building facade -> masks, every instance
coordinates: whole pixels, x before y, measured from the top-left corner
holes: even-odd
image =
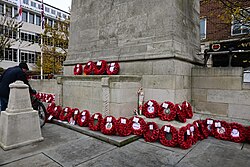
[[[200,10],[200,26],[201,48],[202,52],[206,51],[206,53],[211,56],[208,61],[208,66],[219,67],[226,67],[230,66],[235,67],[242,67],[246,69],[250,66],[250,22],[242,23],[240,22],[246,17],[242,18],[242,20],[236,19],[232,16],[228,15],[224,15],[227,7],[216,0],[212,0],[208,3],[204,3],[204,0],[200,0],[201,5]],[[243,10],[242,11],[249,19],[250,15],[250,1],[246,0],[240,0],[236,1],[233,1],[239,3]]]
[[[12,38],[18,38],[18,41],[13,44],[10,48],[4,50],[3,55],[4,53],[4,59],[0,63],[0,67],[5,69],[11,66],[18,64],[19,62],[26,61],[31,68],[35,68],[35,64],[38,58],[41,54],[41,49],[39,44],[41,44],[40,35],[42,33],[41,22],[41,12],[42,2],[38,0],[4,0],[0,0],[0,17],[7,16],[13,18],[18,12],[18,8],[20,1],[22,6],[22,19],[23,25],[18,32],[9,32],[9,36]],[[53,26],[58,18],[62,20],[68,18],[70,14],[67,12],[52,6],[48,4],[44,3],[44,13],[45,23],[51,26]],[[7,31],[4,25],[0,25],[0,32]]]

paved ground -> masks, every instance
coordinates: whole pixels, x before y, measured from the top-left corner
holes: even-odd
[[[12,150],[5,151],[0,148],[0,166],[9,167],[22,167],[49,166],[53,167],[62,166],[76,166],[80,167],[91,166],[113,166],[117,167],[134,166],[140,167],[151,166],[158,166],[195,167],[212,167],[216,166],[221,167],[250,167],[250,144],[241,144],[218,140],[213,138],[210,138],[199,142],[190,149],[184,150],[177,148],[172,148],[166,147],[157,142],[155,143],[146,143],[142,138],[122,147],[117,147],[66,128],[53,124],[46,124],[42,129],[44,141]]]

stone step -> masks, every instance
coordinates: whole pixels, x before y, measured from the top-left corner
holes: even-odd
[[[55,119],[51,121],[56,124],[73,130],[81,133],[98,139],[116,146],[121,147],[134,141],[139,139],[140,137],[135,135],[131,135],[129,136],[123,137],[112,135],[105,135],[103,134],[99,131],[93,131],[91,130],[87,127],[81,127],[77,125],[72,125],[67,122],[59,121],[61,120],[55,120]]]

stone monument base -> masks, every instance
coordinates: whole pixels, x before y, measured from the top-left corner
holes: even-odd
[[[19,147],[30,144],[34,142],[42,141],[44,139],[41,135],[40,125],[39,121],[38,112],[34,110],[29,111],[25,112],[15,113],[8,112],[8,108],[6,111],[2,111],[1,113],[0,122],[0,146],[5,150],[7,150]]]

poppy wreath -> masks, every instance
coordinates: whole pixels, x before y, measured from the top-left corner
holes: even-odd
[[[52,103],[54,100],[54,96],[52,94],[48,94],[46,98],[46,101],[44,102],[48,103]]]
[[[167,121],[171,121],[175,119],[176,117],[176,111],[175,104],[171,102],[167,101],[169,102],[163,102],[159,107],[158,116],[159,116],[161,120]]]
[[[116,125],[116,131],[119,136],[129,136],[132,132],[132,121],[124,117],[121,117],[117,120]]]
[[[148,122],[145,127],[145,129],[143,135],[146,142],[155,142],[159,137],[159,131],[160,131],[157,124],[154,122]]]
[[[231,123],[229,124],[231,128],[230,139],[230,140],[234,142],[241,143],[245,141],[246,137],[246,131],[245,126],[244,128],[241,124],[237,123]]]
[[[77,123],[77,119],[80,112],[81,111],[77,108],[73,108],[71,112],[72,113],[70,117],[68,117],[68,121],[71,125],[75,125]]]
[[[84,74],[89,75],[93,73],[93,68],[94,70],[95,63],[91,61],[89,61],[84,67]]]
[[[138,136],[142,136],[145,129],[146,123],[143,118],[142,118],[135,116],[131,118],[130,119],[131,123],[132,121],[132,127],[131,125],[132,131],[133,134]]]
[[[190,131],[192,138],[192,144],[195,144],[198,140],[197,131],[195,131],[195,128],[193,124],[187,124],[187,127]]]
[[[158,103],[154,100],[150,100],[146,102],[143,106],[143,114],[148,118],[155,118],[158,114],[159,107]]]
[[[215,138],[223,140],[230,140],[230,136],[231,132],[232,131],[230,126],[227,122],[218,120],[215,120],[213,124],[211,126],[212,132]]]
[[[176,128],[171,125],[164,125],[160,130],[159,137],[161,144],[163,144],[165,146],[171,147],[175,147],[178,143],[178,132]]]
[[[209,134],[209,132],[206,126],[205,127],[204,121],[200,120],[197,120],[193,122],[193,124],[195,128],[196,133],[194,134],[199,138],[197,139],[202,140],[208,138]]]
[[[120,67],[118,63],[119,62],[114,62],[109,65],[107,65],[106,73],[109,75],[114,75],[118,74]]]
[[[176,119],[181,122],[184,123],[186,122],[186,116],[185,112],[184,112],[179,104],[175,104],[176,112]]]
[[[56,105],[55,103],[52,103],[48,104],[48,105],[46,110],[49,115],[51,115]]]
[[[82,75],[83,71],[83,68],[81,64],[76,64],[74,67],[74,75]]]
[[[203,120],[204,125],[207,130],[209,136],[213,136],[212,126],[214,122],[214,120],[210,118],[206,118],[208,119]]]
[[[184,101],[181,106],[183,111],[186,115],[186,118],[190,118],[189,119],[193,117],[193,115],[192,106],[190,105],[191,104],[186,101]]]
[[[106,116],[101,122],[100,128],[102,133],[106,135],[114,135],[116,132],[116,118],[112,116]]]
[[[250,141],[250,126],[249,126],[245,128],[246,135],[246,139],[249,143]]]
[[[49,120],[53,119],[51,118],[53,117],[57,119],[59,119],[59,116],[62,110],[62,107],[58,105],[59,106],[55,106],[51,114],[48,119]]]
[[[77,120],[77,124],[82,127],[84,126],[84,127],[88,126],[88,125],[90,118],[90,112],[88,110],[84,110],[80,113],[79,114]]]
[[[100,113],[96,113],[92,115],[89,121],[89,129],[95,131],[99,131],[100,129],[101,122],[103,118],[102,119],[102,114]]]
[[[179,130],[178,135],[178,143],[180,147],[180,148],[185,149],[187,149],[191,147],[192,146],[193,138],[190,132],[190,128],[189,130],[187,126],[183,126],[185,127],[181,127]]]
[[[106,72],[107,62],[104,60],[100,60],[97,62],[96,63],[93,69],[94,73],[94,74],[98,75],[102,75]]]
[[[65,107],[62,111],[59,116],[59,119],[62,121],[67,121],[69,117],[70,118],[72,115],[72,109],[69,107]]]

